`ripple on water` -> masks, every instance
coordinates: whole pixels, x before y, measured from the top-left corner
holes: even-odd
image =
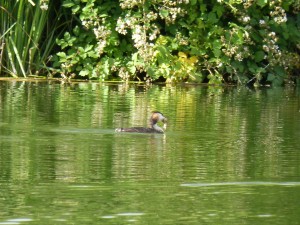
[[[115,218],[119,216],[126,217],[130,217],[141,216],[145,214],[141,212],[122,212],[124,213],[119,213],[112,215],[105,215],[100,218],[108,219],[112,219]]]
[[[16,218],[14,219],[9,219],[5,221],[1,222],[0,221],[0,225],[3,224],[21,224],[23,222],[29,222],[33,220],[30,218]]]
[[[202,187],[219,186],[264,186],[268,185],[275,186],[300,186],[300,182],[270,182],[259,181],[255,182],[226,182],[208,183],[184,183],[179,186],[188,187]]]

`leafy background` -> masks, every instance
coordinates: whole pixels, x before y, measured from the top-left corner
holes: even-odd
[[[299,30],[300,24],[300,0],[259,0],[255,1],[227,0],[117,0],[110,1],[98,0],[57,0],[51,6],[47,0],[39,0],[39,4],[30,7],[48,13],[43,25],[38,29],[42,34],[38,40],[31,38],[31,32],[19,32],[18,37],[24,36],[35,45],[43,57],[36,57],[34,62],[32,57],[25,57],[12,45],[17,41],[11,42],[10,48],[4,47],[1,54],[2,67],[11,75],[17,76],[35,73],[45,74],[45,68],[50,76],[61,76],[65,78],[81,77],[86,79],[109,80],[124,80],[179,82],[206,82],[210,84],[246,84],[255,85],[266,84],[281,85],[285,83],[295,83],[299,77],[300,59],[300,34]],[[14,16],[8,16],[12,23],[2,33],[1,39],[2,43],[8,43],[15,32],[7,32],[23,22],[18,20],[14,26]],[[21,5],[21,0],[11,6],[5,5],[1,7],[3,15],[12,15],[9,10]],[[28,69],[18,70],[9,69],[10,62],[17,62],[28,65]],[[31,1],[23,3],[24,11]],[[41,8],[41,4],[49,4],[47,9]],[[17,58],[11,59],[10,55],[15,55]],[[53,29],[47,29],[51,24]],[[1,0],[4,4],[8,1]]]

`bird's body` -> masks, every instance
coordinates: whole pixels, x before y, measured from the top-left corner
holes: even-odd
[[[166,130],[166,125],[167,119],[163,114],[157,111],[153,111],[151,116],[150,119],[150,127],[140,127],[122,128],[118,128],[114,131],[119,132],[123,132],[140,133],[164,133],[164,130],[165,128]],[[164,123],[164,129],[158,126],[157,124],[158,122],[162,122]]]

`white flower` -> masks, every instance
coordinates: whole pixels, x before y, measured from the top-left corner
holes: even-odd
[[[44,3],[40,6],[41,10],[48,10],[48,5],[45,3]]]
[[[243,22],[246,23],[250,21],[250,17],[249,16],[245,16],[244,18],[243,16]]]
[[[262,46],[264,51],[268,52],[269,51],[269,47],[266,45],[264,45]]]
[[[266,24],[265,20],[260,20],[259,23],[261,25],[265,25]]]

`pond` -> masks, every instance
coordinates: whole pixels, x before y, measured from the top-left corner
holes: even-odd
[[[0,224],[164,224],[181,225],[200,224],[251,225],[256,224],[265,225],[300,224],[300,91],[295,87],[251,89],[243,87],[213,87],[186,85],[171,86],[159,85],[146,86],[135,84],[108,84],[88,82],[61,83],[57,81],[40,82],[36,81],[13,81],[0,81]],[[147,126],[150,114],[154,110],[160,110],[168,119],[168,125],[165,134],[114,133],[115,127]]]

